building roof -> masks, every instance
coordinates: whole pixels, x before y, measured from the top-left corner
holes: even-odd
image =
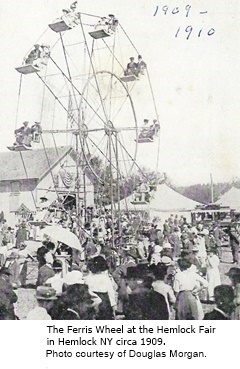
[[[49,172],[51,168],[58,164],[66,155],[72,151],[72,148],[68,146],[69,147],[65,147],[51,148],[46,148],[46,152],[44,149],[34,149],[30,151],[14,152],[4,152],[0,153],[0,181],[15,180],[34,179],[38,180],[39,179]]]

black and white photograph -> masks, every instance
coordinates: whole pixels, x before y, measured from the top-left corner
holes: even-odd
[[[0,1],[0,89],[1,106],[0,164],[0,320],[66,320],[137,321],[240,320],[240,124],[240,66],[238,52],[240,33],[240,6],[237,1],[177,0],[112,0],[92,1],[42,0]]]

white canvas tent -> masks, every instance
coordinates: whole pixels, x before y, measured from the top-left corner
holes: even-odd
[[[231,208],[233,210],[240,210],[240,189],[235,188],[237,187],[232,187],[232,188],[220,197],[219,200],[216,201],[216,204],[223,206],[227,206]]]
[[[157,188],[156,192],[154,192],[153,197],[150,201],[150,202],[149,206],[151,210],[157,211],[168,212],[173,212],[188,211],[193,210],[196,206],[201,204],[182,195],[165,184],[160,184]]]
[[[150,199],[149,203],[145,204],[138,204],[134,203],[134,194],[120,201],[120,211],[145,211],[149,212],[151,217],[155,216],[166,217],[173,213],[177,213],[185,215],[189,215],[186,217],[190,219],[190,211],[195,209],[196,205],[200,205],[200,203],[190,199],[182,195],[165,184],[157,185],[157,189],[151,193],[152,197]]]

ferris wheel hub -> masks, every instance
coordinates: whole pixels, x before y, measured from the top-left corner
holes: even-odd
[[[110,136],[111,135],[115,132],[117,132],[117,131],[114,126],[112,122],[113,121],[108,120],[105,124],[104,130],[105,128],[105,133]]]

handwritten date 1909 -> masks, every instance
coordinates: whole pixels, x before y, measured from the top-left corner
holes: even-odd
[[[188,5],[181,7],[178,6],[173,8],[174,7],[169,7],[168,5],[164,5],[161,9],[164,15],[171,15],[182,14],[186,17],[189,17],[190,13],[192,13],[192,7],[189,3]],[[208,13],[207,9],[202,11],[197,12],[201,15],[207,14]],[[159,10],[159,6],[156,6],[155,12],[154,12],[153,16],[156,16]]]
[[[190,25],[185,28],[186,29],[181,29],[181,27],[179,27],[175,35],[175,37],[178,37],[179,35],[183,35],[183,31],[184,33],[185,31],[186,39],[189,40],[190,36],[194,34],[198,37],[200,37],[205,34],[205,35],[210,36],[211,36],[215,33],[215,29],[214,28],[210,28],[208,31],[204,31],[201,27],[201,29],[195,29]]]

